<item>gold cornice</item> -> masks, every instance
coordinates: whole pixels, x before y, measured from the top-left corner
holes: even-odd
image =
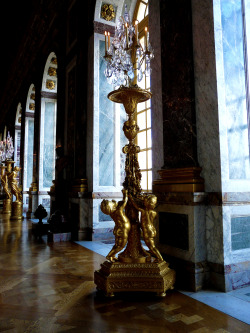
[[[87,180],[88,179],[76,179],[72,182],[72,186],[71,188],[72,192],[86,192],[88,191]]]
[[[204,179],[200,175],[202,168],[198,167],[189,167],[187,168],[170,169],[164,170],[159,170],[160,179],[153,181],[153,192],[205,192],[204,183]]]

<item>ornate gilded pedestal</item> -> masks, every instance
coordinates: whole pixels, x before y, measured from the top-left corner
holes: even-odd
[[[9,188],[8,179],[8,174],[10,169],[11,171],[11,164],[9,163],[8,162],[7,166],[1,166],[1,183],[6,197],[3,201],[3,209],[2,213],[10,215],[11,213],[11,201],[12,203],[11,196],[11,192]],[[5,161],[4,163],[6,163]]]
[[[10,216],[11,212],[11,201],[12,203],[11,199],[4,199],[3,202],[3,212],[1,213],[5,214],[9,214]]]
[[[153,223],[157,213],[154,210],[157,200],[155,196],[142,193],[140,182],[141,180],[141,174],[137,157],[140,149],[135,143],[135,139],[139,130],[135,117],[135,113],[137,104],[145,101],[152,97],[150,92],[136,87],[123,87],[123,86],[107,95],[110,100],[124,105],[128,118],[123,127],[123,131],[129,142],[122,150],[126,155],[125,169],[126,175],[123,185],[123,200],[119,202],[104,200],[101,205],[101,210],[106,214],[110,215],[115,223],[114,233],[115,237],[115,244],[107,256],[108,261],[104,262],[99,270],[94,272],[94,279],[98,290],[104,291],[106,295],[111,296],[116,292],[127,291],[141,291],[154,292],[161,296],[165,296],[166,290],[172,289],[175,281],[175,271],[170,269],[155,246],[154,239],[156,232]],[[141,233],[142,231],[144,240],[149,249],[149,253],[142,247],[141,240]],[[114,256],[119,252],[118,259]],[[120,251],[126,246],[125,250],[121,253]]]
[[[23,216],[22,218],[23,207],[23,203],[19,201],[14,201],[16,202],[12,202],[12,206],[11,219],[14,220],[22,220]]]
[[[38,198],[37,192],[38,194],[38,188],[37,184],[35,180],[32,181],[34,182],[32,182],[28,192],[29,198],[28,210],[26,214],[26,217],[29,218],[33,218],[34,213],[36,208],[37,208],[38,204]]]
[[[154,292],[159,296],[163,297],[166,295],[165,290],[172,289],[175,281],[175,271],[169,268],[167,263],[164,261],[160,263],[153,262],[143,263],[128,263],[116,262],[112,263],[106,260],[101,266],[101,269],[95,273],[95,282],[98,289],[105,291],[107,296],[113,296],[115,292],[135,291]]]
[[[8,180],[11,192],[16,198],[16,202],[12,202],[12,208],[11,219],[16,219],[20,220],[24,217],[22,215],[23,207],[22,196],[21,191],[19,187],[18,180],[18,173],[20,170],[20,168],[16,166],[15,166],[11,172],[8,172]]]

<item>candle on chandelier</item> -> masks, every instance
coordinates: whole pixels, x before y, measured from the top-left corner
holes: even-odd
[[[146,26],[145,28],[145,44],[146,52],[148,49],[148,31]]]
[[[107,53],[107,33],[105,30],[105,56]]]
[[[126,38],[126,47],[128,50],[129,45],[128,44],[128,25],[126,22],[125,26]]]
[[[108,32],[108,51],[110,48],[110,32]]]
[[[135,33],[136,41],[136,45],[138,45],[138,20],[136,20],[135,23]]]

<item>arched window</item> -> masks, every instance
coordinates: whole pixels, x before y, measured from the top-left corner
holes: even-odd
[[[15,132],[14,145],[15,149],[14,154],[14,161],[16,162],[15,164],[16,166],[20,166],[20,155],[21,137],[21,124],[22,110],[21,103],[19,103],[17,107],[16,117],[15,122]]]
[[[28,203],[28,196],[27,192],[32,182],[33,170],[33,158],[34,136],[34,126],[35,104],[35,87],[32,83],[28,92],[26,104],[25,115],[25,127],[24,150],[24,159],[23,182],[23,193],[24,211],[27,207]]]
[[[56,131],[56,120],[57,98],[57,59],[55,54],[53,51],[48,58],[45,66],[42,85],[41,98],[41,108],[40,131],[40,142],[39,165],[39,189],[40,193],[39,198],[39,202],[49,210],[50,200],[47,191],[49,191],[52,181],[55,177],[55,161]]]
[[[140,147],[140,152],[138,156],[139,163],[142,175],[141,186],[144,191],[152,191],[152,151],[151,128],[151,99],[143,103],[139,103],[137,107],[137,122],[140,129],[137,136],[137,143]],[[134,20],[138,20],[139,39],[142,46],[145,47],[145,41],[146,35],[145,28],[149,29],[148,28],[148,0],[139,0],[136,5],[134,17]],[[150,77],[144,76],[141,82],[136,82],[142,89],[150,90]],[[142,66],[143,72],[145,69],[145,60]]]

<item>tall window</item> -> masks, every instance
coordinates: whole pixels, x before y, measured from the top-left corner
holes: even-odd
[[[15,141],[14,148],[15,146],[14,157],[15,165],[18,166],[20,166],[20,156],[21,138],[21,124],[22,110],[21,103],[19,103],[17,107],[16,117],[15,122]]]
[[[30,87],[27,98],[25,116],[25,133],[24,156],[24,161],[23,184],[23,190],[27,192],[32,182],[33,170],[33,157],[34,135],[34,124],[35,102],[35,88],[33,84]]]
[[[152,189],[152,151],[151,128],[151,100],[138,104],[137,109],[137,122],[140,129],[137,136],[137,143],[140,147],[140,153],[138,154],[138,158],[142,176],[141,184],[143,191],[148,191],[149,193]],[[141,44],[144,49],[145,45],[145,28],[149,29],[148,28],[148,0],[139,0],[136,6],[134,18],[139,21],[138,27],[139,31],[139,39]],[[138,86],[142,88],[150,91],[150,77],[144,77],[140,82],[136,82]],[[145,71],[145,60],[142,66],[142,70]]]
[[[40,194],[39,199],[39,203],[42,203],[46,209],[49,209],[49,204],[50,200],[47,192],[52,184],[52,181],[55,177],[55,163],[56,131],[57,97],[57,59],[55,53],[52,52],[49,56],[45,66],[43,78],[42,88],[41,95],[41,113],[40,142],[39,165],[39,188]]]

